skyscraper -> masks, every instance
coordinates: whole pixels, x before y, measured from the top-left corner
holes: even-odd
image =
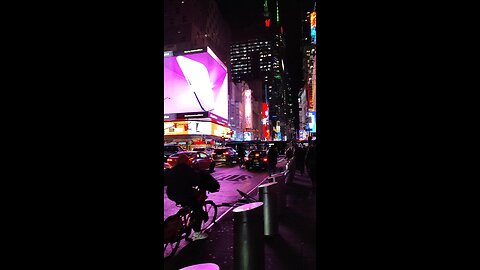
[[[228,63],[228,46],[230,38],[230,30],[225,21],[215,0],[164,0],[164,51],[175,51],[188,50],[207,46],[211,48],[224,63]]]
[[[303,76],[304,86],[302,90],[304,95],[300,95],[303,109],[301,112],[301,121],[300,130],[309,135],[315,135],[316,129],[314,123],[316,115],[316,78],[315,76],[317,47],[316,46],[316,5],[314,5],[313,10],[307,11],[302,22],[303,66]]]
[[[272,140],[279,140],[284,139],[289,132],[286,125],[287,112],[290,112],[289,107],[291,96],[288,92],[287,80],[285,78],[287,73],[284,61],[285,57],[285,41],[283,33],[283,29],[280,23],[279,8],[278,1],[269,1],[265,0],[263,7],[264,24],[257,31],[253,31],[250,37],[232,43],[230,47],[231,70],[232,82],[247,81],[252,87],[257,81],[259,86],[253,89],[253,95],[267,105],[268,109],[268,121],[264,124],[268,126],[270,137],[265,139]],[[276,12],[269,12],[273,10]]]

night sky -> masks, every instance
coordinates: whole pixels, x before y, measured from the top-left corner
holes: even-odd
[[[280,21],[283,26],[286,40],[286,65],[291,77],[292,87],[296,93],[302,86],[302,63],[301,40],[301,21],[307,11],[313,9],[314,0],[279,0],[280,12]],[[264,27],[263,16],[263,0],[244,0],[240,1],[224,0],[217,0],[225,20],[230,24],[232,35],[232,39],[235,40],[237,34],[250,25]],[[268,7],[271,14],[276,14],[272,7]]]

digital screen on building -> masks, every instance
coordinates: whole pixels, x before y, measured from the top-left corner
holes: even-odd
[[[315,11],[310,14],[311,33],[312,41],[313,44],[316,44],[316,13]]]
[[[206,50],[191,50],[189,54],[186,50],[184,53],[168,53],[164,52],[164,114],[168,114],[190,112],[202,112],[209,111],[228,120],[228,81],[227,68],[207,46]]]
[[[227,138],[231,137],[230,132],[230,128],[212,122],[206,121],[208,122],[202,121],[186,121],[182,121],[164,122],[164,136],[175,135],[212,135],[220,137],[223,136]]]
[[[269,139],[270,135],[269,137],[268,120],[268,104],[264,102],[262,104],[262,130],[263,138],[265,138]]]
[[[308,112],[307,115],[308,119],[307,124],[307,130],[310,132],[316,132],[316,112]]]

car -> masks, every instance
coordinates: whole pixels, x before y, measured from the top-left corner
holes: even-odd
[[[209,172],[213,172],[215,167],[215,161],[204,152],[190,151],[180,151],[176,153],[171,155],[167,158],[167,163],[171,165],[171,166],[175,166],[176,163],[179,156],[179,155],[184,154],[189,158],[189,163],[188,163],[192,168],[202,170],[208,170]]]
[[[248,153],[248,154],[245,158],[245,159],[244,163],[247,170],[250,170],[254,168],[260,168],[267,171],[268,165],[267,151],[263,150],[253,150]]]
[[[215,161],[218,162],[223,162],[228,165],[235,164],[239,162],[238,153],[230,147],[226,147],[224,148],[218,148],[214,149],[214,152],[212,156]]]
[[[177,145],[164,145],[164,157],[168,158],[171,155],[176,153],[180,151],[184,151],[184,149]]]
[[[211,156],[214,152],[214,148],[212,147],[196,147],[191,150],[196,151],[201,151],[207,153],[207,155]]]

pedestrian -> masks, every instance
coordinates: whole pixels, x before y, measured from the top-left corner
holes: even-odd
[[[316,155],[315,142],[314,140],[310,142],[306,153],[305,160],[307,171],[310,177],[312,182],[312,187],[314,191],[316,187],[316,172],[317,168],[316,163]]]
[[[292,145],[289,145],[286,152],[286,157],[287,161],[291,159],[292,158],[294,153],[294,149]],[[293,142],[292,143],[293,145]]]
[[[296,170],[299,170],[301,175],[305,174],[304,173],[305,167],[305,158],[306,154],[302,144],[300,144],[297,148],[294,154],[295,156],[295,157]]]
[[[267,153],[267,159],[269,176],[272,176],[272,174],[275,174],[276,170],[277,160],[278,156],[278,152],[275,146],[274,145],[270,147]]]
[[[243,145],[244,144],[239,144],[237,148],[239,160],[239,167],[241,168],[243,165],[244,164],[245,152]]]

